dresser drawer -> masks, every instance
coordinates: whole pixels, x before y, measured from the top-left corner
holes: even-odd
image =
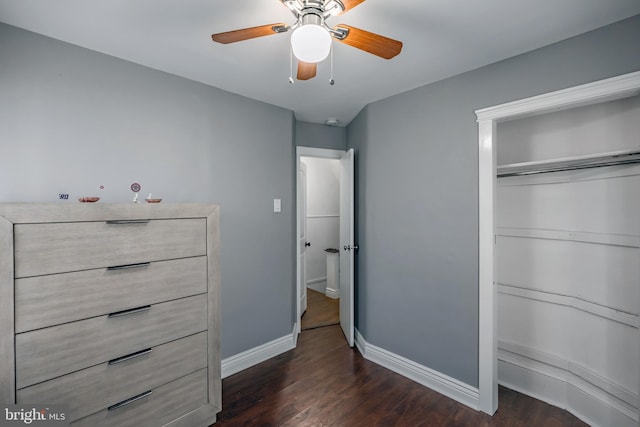
[[[207,258],[203,256],[175,260],[154,262],[139,265],[135,268],[115,269],[97,269],[75,272],[23,278],[15,280],[15,327],[18,333],[102,315],[143,305],[152,304],[207,292]]]
[[[133,222],[129,221],[25,224],[15,224],[14,229],[15,263],[15,278],[84,270],[104,267],[128,265],[145,262],[206,255],[206,220],[201,218],[189,219],[153,220],[142,222]]]
[[[207,404],[207,370],[204,369],[157,388],[149,390],[150,393],[139,395],[131,395],[132,402],[119,407],[104,410],[79,420],[70,424],[74,427],[157,427],[162,426],[187,413]]]
[[[125,315],[103,316],[23,333],[16,335],[16,381],[18,389],[108,361],[115,358],[200,332],[207,329],[207,293],[195,296],[149,306],[146,310]]]
[[[167,383],[203,368],[207,368],[207,340],[206,331],[152,348],[150,352],[142,353],[136,357],[117,359],[19,390],[17,394],[17,402],[25,404],[31,403],[36,404],[45,402],[50,405],[66,405],[68,409],[68,420],[73,421],[97,412],[126,399],[131,396],[139,394]]]

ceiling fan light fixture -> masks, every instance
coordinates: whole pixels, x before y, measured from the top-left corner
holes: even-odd
[[[329,32],[323,26],[315,24],[307,24],[299,27],[294,30],[291,36],[291,46],[294,54],[299,61],[310,63],[317,63],[326,59],[330,52],[331,48],[332,38]]]

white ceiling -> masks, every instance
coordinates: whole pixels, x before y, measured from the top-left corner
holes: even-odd
[[[407,90],[553,43],[640,13],[639,0],[457,0],[369,0],[341,16],[330,18],[329,26],[343,23],[403,41],[404,46],[401,55],[388,61],[340,43],[334,43],[334,86],[329,86],[330,68],[328,59],[319,64],[317,78],[290,84],[289,32],[227,45],[213,43],[210,37],[212,33],[280,22],[294,24],[293,14],[276,0],[0,0],[0,21],[58,39],[134,62],[294,111],[298,120],[323,123],[329,118],[337,118],[343,126],[348,124],[366,104]]]

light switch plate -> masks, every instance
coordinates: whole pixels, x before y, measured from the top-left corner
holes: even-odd
[[[276,213],[282,212],[281,211],[281,199],[274,199],[273,207],[273,211]]]

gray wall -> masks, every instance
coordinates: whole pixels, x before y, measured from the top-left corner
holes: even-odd
[[[299,146],[328,149],[346,150],[346,128],[342,127],[336,127],[319,124],[298,121],[296,124],[295,144]]]
[[[221,204],[222,356],[227,357],[291,333],[294,295],[294,185],[292,169],[294,162],[294,119],[291,112],[131,63],[5,25],[0,26],[0,202],[57,202],[59,193],[70,193],[69,200],[60,203],[77,203],[77,196],[98,195],[105,202],[128,202],[132,200],[131,182],[140,182],[142,199],[150,192],[168,202],[216,202]],[[283,213],[274,214],[272,200],[275,196],[282,199]]]
[[[640,15],[628,20],[516,57],[371,104],[360,113],[347,129],[348,147],[356,148],[357,241],[359,245],[356,293],[357,309],[356,326],[367,341],[473,386],[478,386],[478,226],[477,131],[474,110],[485,107],[639,70]]]

